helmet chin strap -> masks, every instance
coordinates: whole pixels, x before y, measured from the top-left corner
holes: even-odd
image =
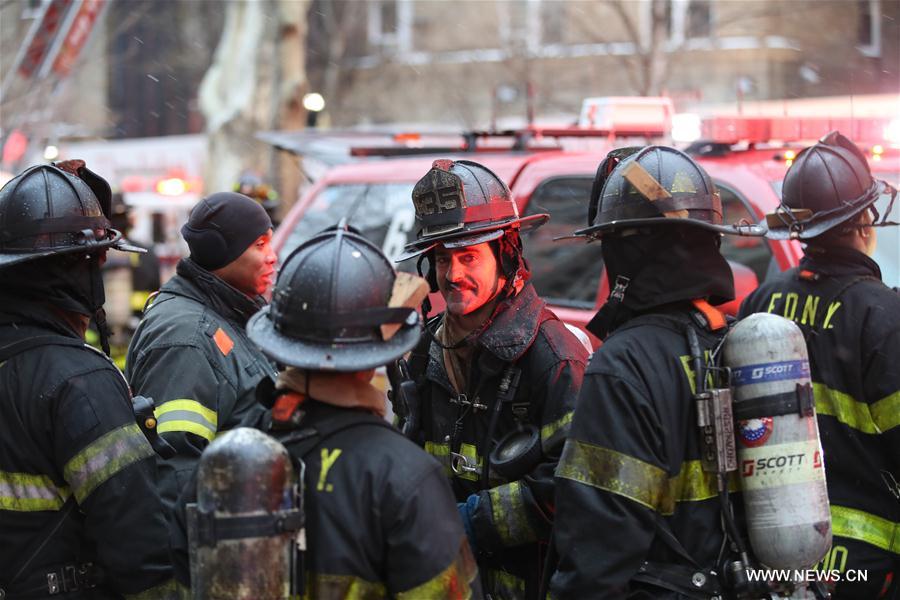
[[[105,310],[103,306],[105,301],[105,293],[100,266],[100,261],[99,257],[95,255],[91,255],[89,268],[91,284],[91,300],[93,312],[92,317],[97,329],[102,350],[109,357],[111,353],[109,340],[110,336],[110,331],[107,322]]]

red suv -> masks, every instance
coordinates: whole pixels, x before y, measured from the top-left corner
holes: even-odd
[[[522,214],[550,213],[550,223],[524,236],[525,253],[531,267],[535,289],[562,319],[583,329],[609,293],[599,247],[579,240],[552,241],[587,225],[587,205],[595,170],[607,152],[562,150],[444,153],[423,155],[423,149],[414,149],[418,156],[371,158],[330,168],[294,205],[275,233],[273,244],[282,260],[300,243],[314,233],[345,218],[391,257],[397,257],[410,236],[416,235],[411,193],[414,183],[428,171],[435,158],[465,158],[485,164],[508,184]],[[721,193],[725,222],[732,223],[742,220],[757,222],[778,205],[781,182],[792,154],[784,148],[736,150],[720,144],[699,144],[687,149],[713,178]],[[741,300],[768,276],[797,264],[802,252],[798,243],[724,235],[722,251],[733,267],[738,299],[721,307],[734,315]],[[875,258],[885,265],[888,284],[897,286],[900,244],[894,231],[883,229],[895,236],[880,244],[883,256]],[[875,162],[872,167],[892,165],[893,183],[897,183],[896,160]],[[437,311],[443,309],[440,296],[431,298]],[[410,270],[416,268],[413,260],[398,267]]]

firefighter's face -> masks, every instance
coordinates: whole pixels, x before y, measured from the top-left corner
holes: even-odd
[[[251,297],[264,294],[274,281],[277,258],[271,246],[272,230],[270,229],[256,240],[236,259],[224,267],[213,272],[222,279],[240,291]]]
[[[435,249],[435,264],[438,287],[446,303],[448,312],[453,315],[462,316],[473,312],[494,298],[503,285],[495,255],[488,242],[462,248],[448,249],[441,246]]]

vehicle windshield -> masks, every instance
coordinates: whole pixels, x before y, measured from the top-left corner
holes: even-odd
[[[315,198],[286,240],[279,257],[282,264],[291,252],[316,233],[339,222],[342,218],[346,218],[351,226],[357,229],[368,239],[381,248],[387,257],[393,262],[400,255],[409,235],[414,233],[415,216],[411,198],[413,183],[369,183],[365,184],[336,184],[324,188]],[[415,260],[394,266],[403,270],[415,270]]]
[[[880,267],[884,283],[890,287],[900,287],[900,227],[896,226],[877,227],[877,241],[876,250],[872,257]],[[892,198],[888,195],[883,195],[876,201],[875,206],[879,214],[879,222],[884,217]],[[875,178],[883,179],[895,187],[900,186],[900,175],[896,174],[874,173]],[[900,222],[900,196],[895,201],[887,217],[887,221]],[[777,194],[781,197],[782,181],[775,181],[773,186]]]

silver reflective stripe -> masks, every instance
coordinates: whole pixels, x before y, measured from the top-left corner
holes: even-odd
[[[60,487],[56,486],[48,476],[24,473],[0,471],[0,510],[25,512],[59,510],[71,494],[70,490],[66,486]]]

